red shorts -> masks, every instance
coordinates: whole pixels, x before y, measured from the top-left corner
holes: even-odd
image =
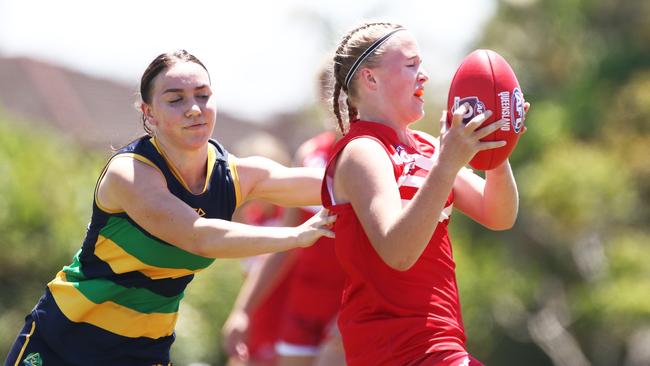
[[[277,314],[281,314],[284,310],[289,288],[289,282],[285,280],[280,283],[257,308],[251,317],[249,327],[250,331],[248,336],[247,345],[251,361],[266,362],[275,360],[276,356],[275,348],[282,322],[282,318]]]
[[[341,295],[344,284],[344,275],[335,256],[333,243],[331,239],[321,240],[314,245],[301,251],[291,275],[288,279],[290,285],[279,336],[279,340],[282,344],[302,347],[307,354],[311,348],[315,352],[317,348],[330,332],[331,326],[335,325],[335,321],[341,302]]]

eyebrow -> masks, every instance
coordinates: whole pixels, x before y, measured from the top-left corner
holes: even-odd
[[[180,93],[184,91],[184,89],[180,88],[170,88],[163,91],[162,94],[171,93]],[[207,83],[202,85],[198,86],[193,90],[199,90],[208,87]]]

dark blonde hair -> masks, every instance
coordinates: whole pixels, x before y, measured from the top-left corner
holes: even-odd
[[[208,70],[202,62],[196,57],[185,50],[182,49],[171,52],[160,54],[148,65],[141,78],[140,87],[140,95],[142,102],[149,104],[151,103],[151,94],[153,87],[153,80],[162,72],[179,62],[193,62],[201,66],[208,74],[208,78],[210,78]],[[153,132],[146,122],[146,116],[142,113],[142,120],[143,128],[148,135],[153,135]]]
[[[353,65],[370,46],[389,31],[402,28],[400,25],[386,22],[375,22],[371,23],[365,23],[349,31],[342,39],[335,53],[333,61],[333,71],[334,85],[332,99],[333,111],[336,117],[341,133],[345,134],[344,123],[341,110],[347,110],[348,119],[348,123],[358,118],[358,109],[353,105],[353,100],[356,96],[355,89],[355,77],[352,77],[347,86],[345,80]],[[359,67],[368,67],[372,68],[378,64],[382,53],[381,47],[369,55]],[[341,109],[341,91],[345,92],[346,96],[345,101],[345,105]]]

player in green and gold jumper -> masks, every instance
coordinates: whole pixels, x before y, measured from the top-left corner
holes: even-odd
[[[303,168],[288,168],[263,157],[240,158],[231,155],[216,141],[210,139],[216,120],[216,108],[209,75],[204,65],[192,55],[182,50],[159,55],[144,72],[140,86],[143,123],[147,134],[117,151],[99,177],[95,191],[92,218],[82,247],[69,266],[65,266],[47,286],[45,293],[27,319],[4,365],[169,365],[179,305],[187,285],[196,273],[211,264],[215,258],[242,257],[308,246],[322,236],[334,236],[328,227],[334,221],[324,210],[299,227],[257,227],[231,222],[231,216],[236,207],[248,199],[260,199],[287,206],[319,205],[322,170]]]

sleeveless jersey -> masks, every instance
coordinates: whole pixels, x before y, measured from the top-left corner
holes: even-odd
[[[192,254],[157,238],[142,228],[124,212],[111,212],[99,205],[97,199],[97,189],[106,169],[105,167],[96,187],[92,216],[81,250],[74,256],[72,264],[65,266],[47,286],[45,294],[32,312],[39,331],[51,347],[73,364],[107,365],[112,364],[151,364],[152,360],[162,364],[169,363],[169,349],[174,339],[174,328],[178,314],[179,304],[184,295],[184,289],[196,273],[211,264],[215,260]],[[169,191],[204,217],[230,220],[238,200],[238,184],[235,166],[229,166],[227,151],[216,141],[210,140],[208,154],[206,182],[202,194],[193,194],[153,138],[143,137],[121,149],[113,157],[128,156],[156,168],[164,175]]]
[[[430,213],[440,218],[437,227],[427,246],[415,264],[407,271],[398,271],[388,266],[375,251],[350,203],[335,204],[332,192],[333,170],[337,156],[350,141],[359,138],[369,138],[375,140],[384,148],[392,163],[394,176],[404,206],[413,198],[436,159],[437,140],[421,132],[408,130],[408,136],[412,146],[403,145],[394,130],[386,125],[364,121],[357,121],[352,123],[348,134],[336,145],[333,158],[328,163],[322,191],[322,202],[338,217],[334,225],[336,254],[347,277],[338,321],[349,366],[382,365],[408,365],[417,364],[432,353],[445,350],[464,350],[465,337],[461,316],[453,255],[447,227],[453,204],[453,190],[449,195],[442,212]]]

